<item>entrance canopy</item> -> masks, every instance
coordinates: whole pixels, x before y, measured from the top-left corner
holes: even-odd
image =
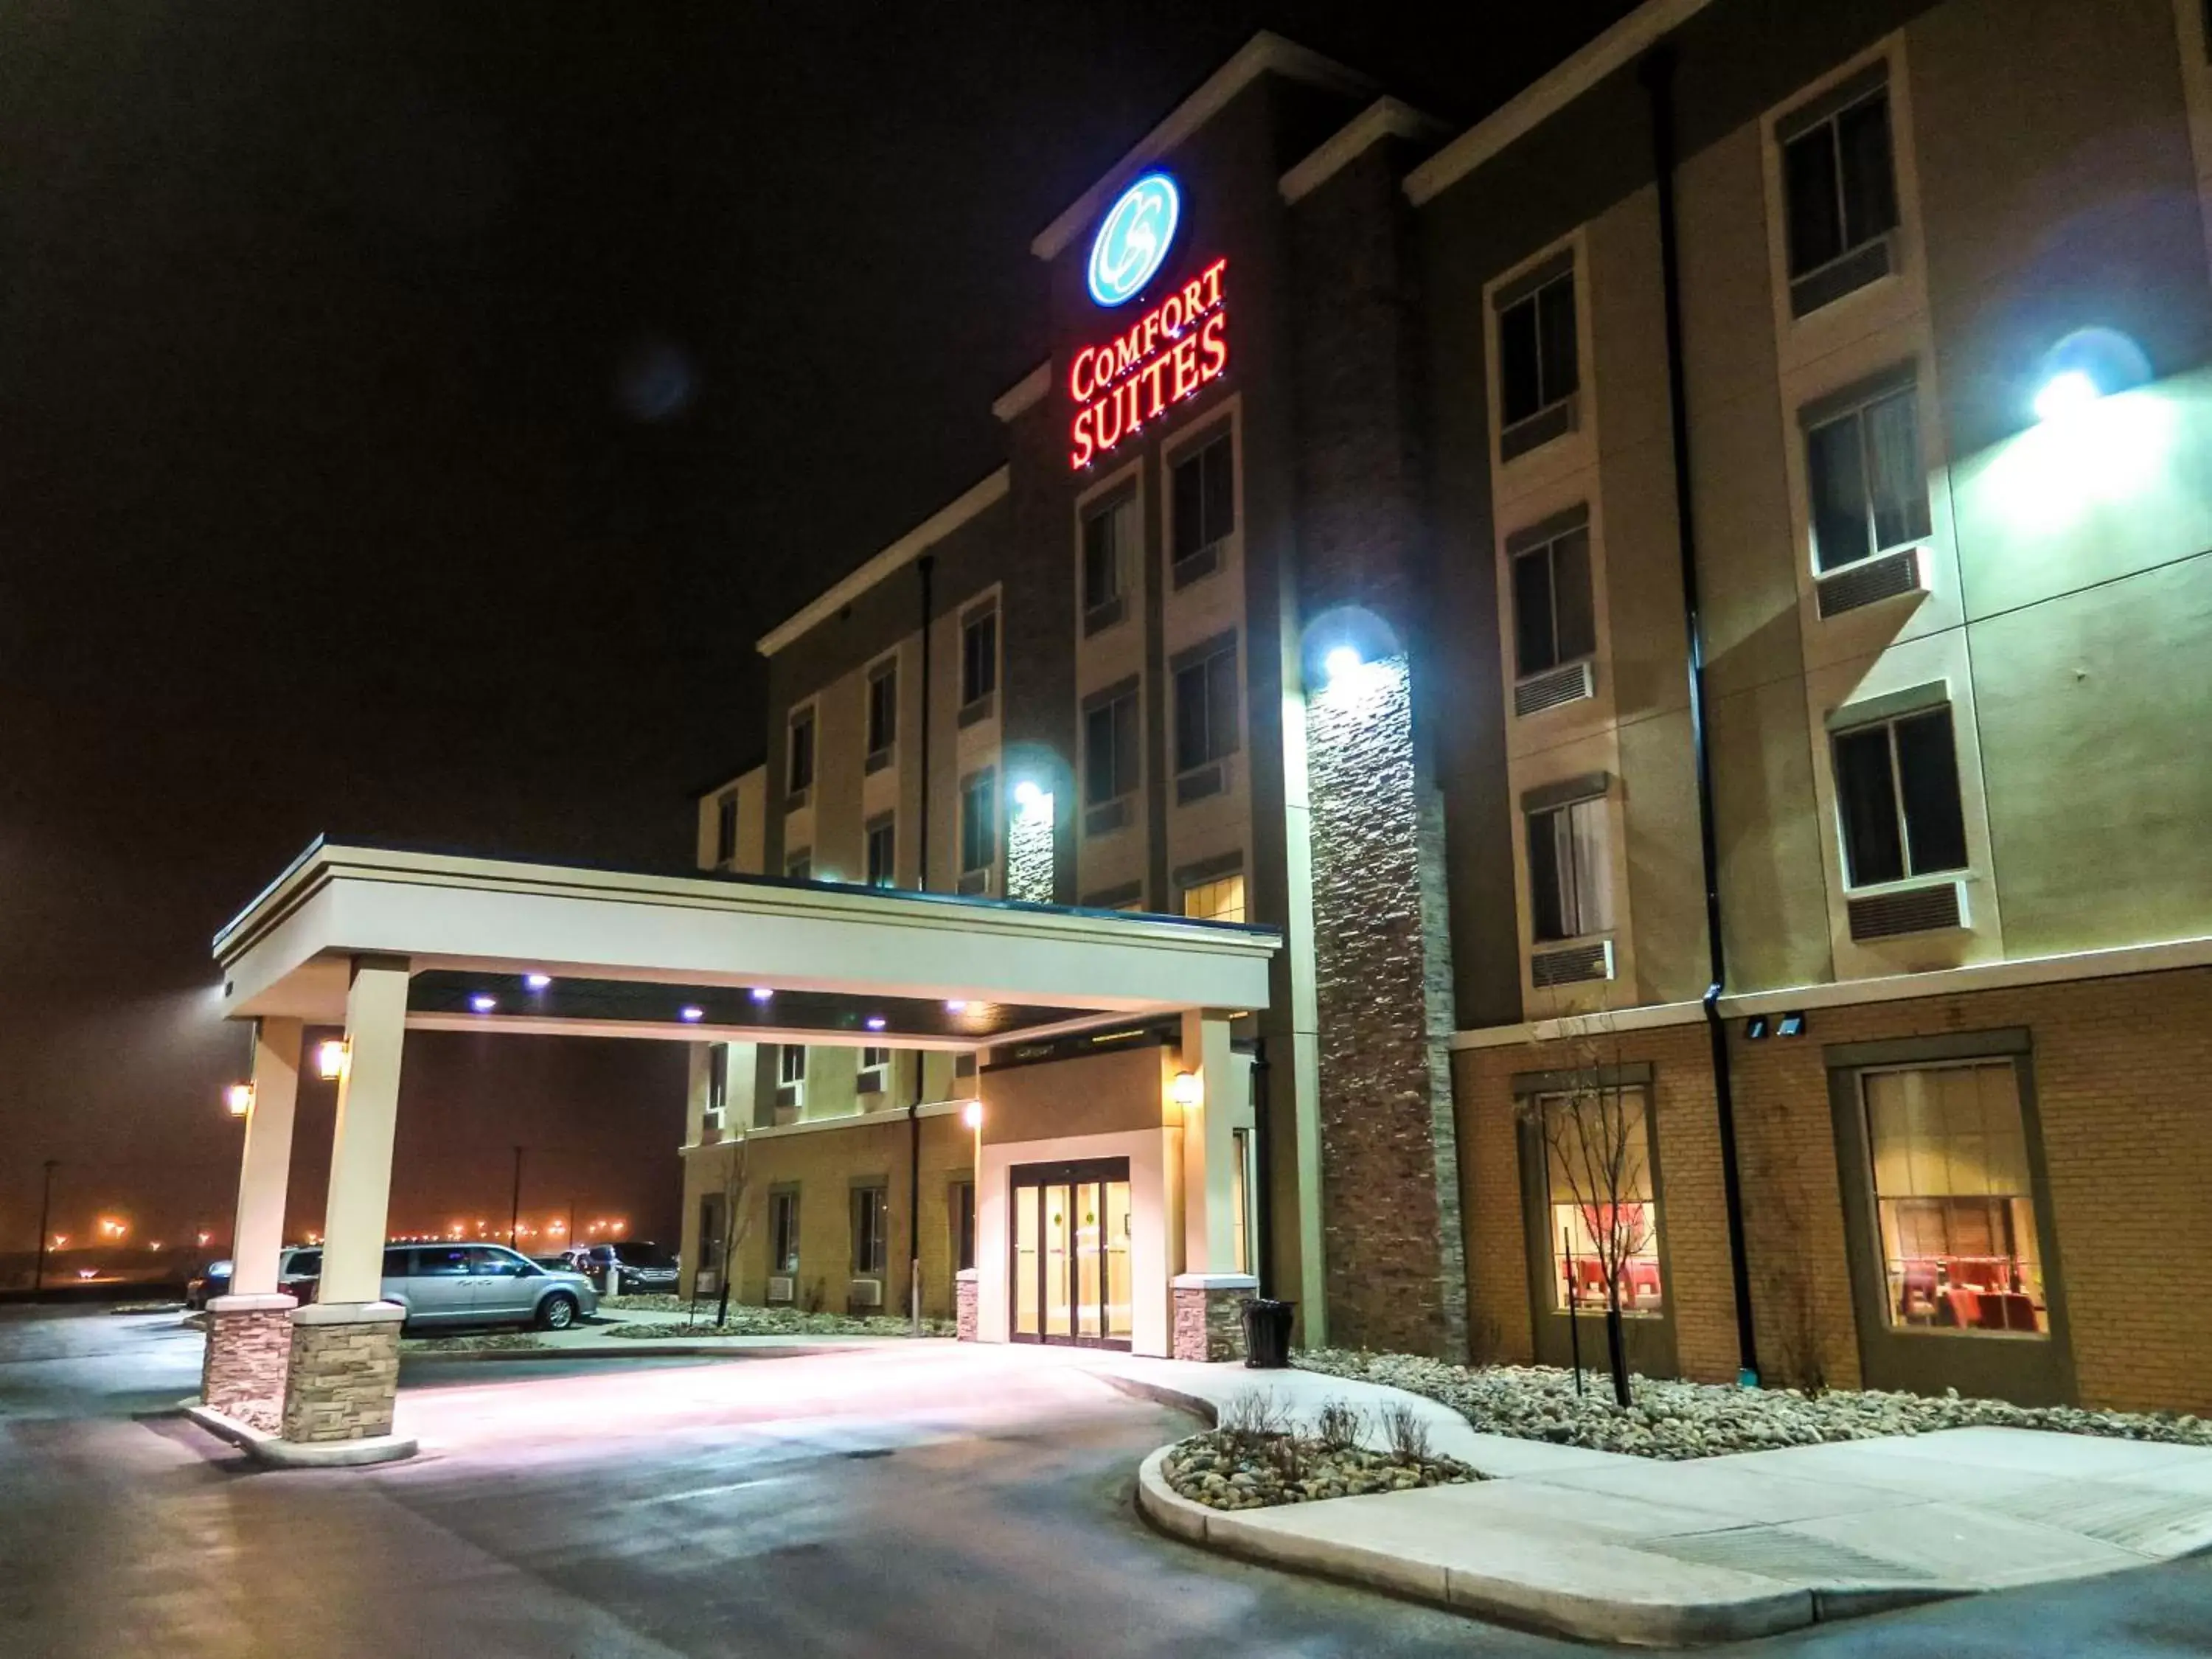
[[[714,1041],[776,1041],[970,1049],[1194,1010],[1258,1010],[1268,1005],[1267,965],[1280,935],[1262,927],[722,873],[660,874],[413,852],[318,840],[215,938],[225,1017],[343,1023],[354,963],[361,958],[402,959],[409,969],[406,1027]]]

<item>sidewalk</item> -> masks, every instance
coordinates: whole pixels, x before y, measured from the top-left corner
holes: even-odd
[[[1160,1474],[1165,1448],[1139,1470],[1139,1505],[1164,1531],[1229,1553],[1361,1583],[1500,1620],[1589,1639],[1640,1644],[1718,1643],[1954,1595],[2113,1571],[2212,1549],[2212,1450],[2014,1429],[1967,1428],[1922,1436],[1807,1446],[1670,1462],[1477,1433],[1442,1405],[1422,1400],[1436,1449],[1494,1478],[1478,1483],[1237,1512],[1212,1510],[1175,1495]],[[1116,1357],[1093,1364],[1113,1384],[1211,1410],[1251,1387],[1268,1389],[1304,1424],[1324,1399],[1340,1398],[1364,1407],[1407,1396],[1385,1388],[1296,1371],[1267,1373]]]

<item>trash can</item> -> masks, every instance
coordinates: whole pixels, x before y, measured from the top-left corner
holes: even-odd
[[[1246,1351],[1246,1366],[1255,1369],[1284,1369],[1288,1367],[1294,1303],[1255,1297],[1245,1303],[1243,1314]]]

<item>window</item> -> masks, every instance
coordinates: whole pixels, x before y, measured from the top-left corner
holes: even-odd
[[[1132,585],[1140,526],[1135,491],[1125,489],[1109,501],[1086,508],[1082,525],[1082,565],[1084,630],[1086,635],[1121,621],[1126,610],[1123,601]]]
[[[976,1212],[975,1186],[971,1181],[953,1183],[949,1196],[949,1208],[952,1230],[951,1253],[956,1272],[969,1270],[975,1267]]]
[[[1664,1307],[1658,1249],[1659,1210],[1653,1185],[1647,1091],[1642,1085],[1607,1085],[1593,1073],[1589,1085],[1536,1097],[1534,1117],[1541,1134],[1545,1158],[1553,1306],[1560,1310],[1602,1310],[1609,1304],[1608,1286],[1617,1289],[1623,1314],[1654,1315]]]
[[[1189,919],[1242,923],[1246,920],[1246,892],[1244,874],[1238,872],[1189,884],[1182,890],[1182,915]]]
[[[709,1112],[720,1113],[727,1103],[729,1076],[729,1046],[721,1042],[709,1045],[708,1052],[708,1085],[706,1106]]]
[[[1235,530],[1234,479],[1234,438],[1225,426],[1219,434],[1196,449],[1186,452],[1174,462],[1172,478],[1172,525],[1171,560],[1178,567],[1214,547]]]
[[[469,1252],[469,1272],[474,1276],[511,1278],[520,1277],[526,1264],[517,1255],[507,1250],[477,1246]]]
[[[1095,806],[1115,800],[1136,789],[1140,779],[1140,757],[1137,695],[1133,688],[1091,707],[1085,710],[1084,744],[1085,805]]]
[[[810,708],[793,716],[788,732],[787,793],[794,797],[802,796],[810,789],[814,779],[815,763],[814,738],[815,732],[813,710]]]
[[[799,1255],[799,1194],[794,1190],[771,1190],[769,1202],[769,1271],[779,1275],[793,1275],[798,1271]]]
[[[779,1054],[779,1084],[787,1085],[804,1083],[807,1070],[807,1049],[804,1044],[780,1044]]]
[[[1610,931],[1613,925],[1607,800],[1601,794],[1527,814],[1527,844],[1533,939],[1540,943],[1582,938]]]
[[[1929,500],[1917,431],[1916,391],[1908,382],[1808,426],[1806,441],[1815,568],[1825,574],[1929,535]]]
[[[1846,885],[1857,888],[1966,866],[1967,856],[1951,711],[1948,706],[1839,732],[1832,739],[1836,794],[1846,865]]]
[[[811,848],[803,848],[787,854],[784,872],[788,879],[805,881],[811,878]]]
[[[880,1094],[885,1091],[891,1053],[888,1047],[865,1046],[860,1049],[856,1087],[859,1092]]]
[[[995,862],[997,837],[997,802],[994,769],[987,769],[973,775],[963,787],[960,829],[962,869],[963,874],[988,869]]]
[[[719,866],[728,866],[733,863],[737,850],[738,828],[738,801],[735,795],[726,795],[719,799],[716,805],[716,823],[714,842],[714,861]]]
[[[896,820],[888,815],[867,826],[866,840],[866,884],[872,887],[886,888],[896,885]]]
[[[1593,654],[1595,647],[1589,530],[1586,520],[1534,545],[1516,548],[1512,556],[1517,677],[1525,678]]]
[[[1580,386],[1573,256],[1571,251],[1554,258],[1528,277],[1504,289],[1496,296],[1501,458],[1508,459],[1571,428],[1567,404]]]
[[[1868,77],[1850,82],[1779,125],[1788,264],[1794,313],[1801,317],[1887,273],[1890,268],[1887,237],[1899,223],[1885,70],[1878,66]]]
[[[854,1275],[880,1275],[884,1272],[887,1258],[888,1215],[887,1188],[876,1186],[854,1189],[851,1194],[852,1266]]]
[[[2017,1073],[2009,1059],[1864,1073],[1860,1081],[1890,1324],[1894,1326],[2042,1335],[2049,1330]]]
[[[463,1278],[469,1273],[469,1250],[465,1246],[419,1249],[416,1253],[414,1277]]]
[[[1238,746],[1237,653],[1233,640],[1206,655],[1178,666],[1175,671],[1176,731],[1176,764],[1178,773],[1190,771],[1236,751]]]
[[[1232,1257],[1237,1273],[1255,1273],[1251,1241],[1253,1234],[1251,1211],[1250,1133],[1243,1128],[1231,1131],[1234,1164],[1232,1198]]]
[[[897,736],[897,677],[896,663],[887,663],[872,672],[866,684],[866,739],[869,756],[879,756],[891,748]]]
[[[963,623],[961,700],[963,706],[976,703],[994,695],[997,685],[998,658],[998,613],[994,605],[970,614]]]

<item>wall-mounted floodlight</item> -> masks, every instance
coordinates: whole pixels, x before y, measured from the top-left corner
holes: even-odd
[[[2068,334],[2045,352],[2039,365],[2031,406],[2039,422],[2057,422],[2079,414],[2103,398],[2147,383],[2151,369],[2146,355],[2128,336],[2108,327],[2091,326]]]

